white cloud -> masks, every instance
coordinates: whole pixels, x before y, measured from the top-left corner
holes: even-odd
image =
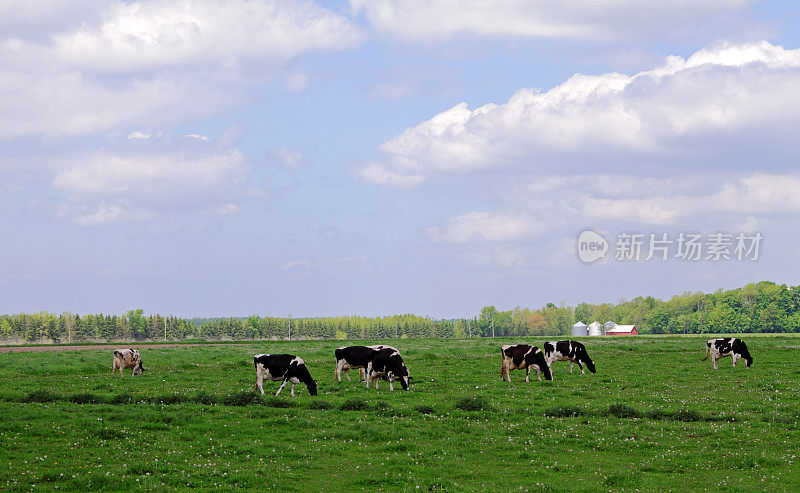
[[[748,0],[697,0],[693,1],[649,0],[574,0],[567,2],[555,2],[548,0],[496,0],[489,2],[478,0],[350,0],[351,6],[356,12],[363,12],[374,30],[410,40],[440,39],[463,33],[486,36],[499,35],[551,38],[609,39],[623,37],[662,34],[692,26],[707,28],[711,20],[723,14],[739,11],[748,4]]]
[[[195,0],[184,2],[157,0],[127,3],[111,3],[104,12],[102,21],[93,25],[82,25],[79,29],[53,36],[53,50],[59,59],[73,66],[104,72],[111,71],[127,72],[192,63],[220,63],[234,67],[242,58],[283,62],[303,52],[346,48],[359,42],[360,34],[349,20],[313,3],[290,0],[244,1]]]
[[[667,157],[682,149],[690,149],[705,153],[763,145],[762,136],[767,134],[785,148],[796,146],[794,134],[785,130],[800,125],[800,49],[790,50],[762,42],[742,45],[724,45],[699,51],[687,59],[670,56],[661,67],[631,76],[615,73],[592,76],[577,74],[562,84],[544,92],[536,89],[521,89],[505,104],[488,104],[473,110],[461,103],[406,131],[380,146],[390,156],[383,163],[369,165],[361,174],[364,179],[385,185],[400,183],[410,186],[435,173],[459,172],[518,164],[533,170],[551,168],[553,158],[582,160],[622,153],[632,156]]]
[[[472,251],[459,256],[469,262],[481,266],[490,265],[509,268],[514,267],[522,267],[525,263],[525,258],[520,248],[512,247],[508,247],[500,245],[493,245],[492,247],[479,251]]]
[[[208,137],[204,136],[200,134],[187,134],[183,136],[185,137],[202,141],[209,141]]]
[[[308,78],[306,74],[300,73],[293,73],[286,77],[285,84],[288,89],[293,92],[297,92],[301,91],[306,88],[308,82]]]
[[[535,179],[529,184],[518,186],[510,193],[510,200],[540,222],[551,227],[560,223],[571,222],[577,227],[586,226],[586,221],[613,221],[634,224],[668,225],[695,218],[718,219],[726,225],[741,215],[749,216],[745,224],[756,224],[755,214],[800,213],[800,197],[794,192],[800,188],[800,176],[789,174],[746,173],[742,174],[728,173],[723,176],[716,174],[696,174],[690,181],[680,177],[656,179],[631,175],[583,175]]]
[[[279,148],[276,152],[282,166],[288,169],[296,169],[302,166],[303,162],[303,158],[302,153],[297,151],[293,151],[287,148]]]
[[[365,181],[376,183],[380,185],[389,186],[400,188],[414,188],[425,180],[425,176],[421,174],[408,174],[395,172],[388,169],[384,166],[377,164],[370,164],[358,170],[357,175]]]
[[[235,204],[227,204],[217,209],[217,213],[221,215],[225,215],[234,214],[238,213],[239,209],[239,207]]]
[[[242,202],[259,198],[248,181],[249,169],[241,152],[234,147],[221,148],[218,142],[200,140],[196,144],[180,139],[173,142],[168,136],[162,139],[137,139],[135,143],[126,138],[119,146],[70,158],[67,162],[63,162],[50,183],[54,189],[65,194],[66,198],[58,213],[59,217],[71,219],[81,225],[100,224],[143,219],[159,214],[183,212],[198,212],[207,214],[230,215],[237,213]]]
[[[309,268],[316,264],[308,260],[304,259],[297,259],[299,260],[294,260],[286,262],[279,267],[283,270],[288,270],[300,268]]]
[[[138,131],[134,131],[128,135],[127,139],[132,140],[148,139],[151,137],[150,134],[148,134]]]
[[[56,213],[57,217],[69,219],[78,225],[83,227],[104,225],[114,223],[123,220],[129,221],[134,220],[143,220],[152,217],[152,213],[146,211],[125,209],[122,205],[107,203],[103,199],[92,206],[71,204],[64,203],[60,204]]]
[[[533,236],[542,231],[543,225],[528,214],[523,212],[507,211],[496,213],[474,211],[447,220],[440,226],[429,227],[425,232],[436,242],[461,243],[476,240],[484,240],[492,242],[500,242],[511,241]]]
[[[183,2],[155,1],[77,3],[93,7],[79,21],[64,25],[60,32],[47,20],[47,28],[39,26],[43,33],[26,34],[0,29],[0,115],[0,139],[31,135],[82,135],[124,124],[174,123],[191,116],[207,116],[224,107],[243,102],[249,85],[277,72],[298,55],[315,51],[344,49],[360,42],[360,32],[348,19],[309,2],[290,0],[233,1],[197,0]],[[46,9],[25,9],[27,17],[48,16]]]
[[[179,155],[146,156],[118,155],[101,153],[89,157],[58,173],[52,182],[56,188],[74,192],[96,194],[118,194],[122,193],[135,194],[143,193],[150,194],[190,189],[199,191],[232,184],[240,180],[244,172],[243,156],[237,149],[226,153],[203,158],[187,157]]]

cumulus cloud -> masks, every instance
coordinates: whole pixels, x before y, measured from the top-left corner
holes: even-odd
[[[668,57],[662,66],[632,75],[609,73],[597,76],[577,74],[551,90],[521,89],[504,104],[487,104],[473,110],[461,103],[404,132],[380,146],[390,156],[381,163],[370,165],[362,171],[362,178],[384,185],[415,184],[434,173],[462,172],[511,165],[523,165],[532,170],[549,168],[554,159],[588,159],[622,153],[632,156],[666,157],[681,149],[709,153],[762,144],[758,139],[766,133],[785,149],[796,145],[795,136],[785,130],[800,125],[800,50],[789,50],[762,42],[742,45],[723,45],[698,51],[689,58]]]
[[[575,0],[568,2],[554,2],[547,0],[497,0],[490,2],[475,0],[349,0],[354,11],[362,12],[376,31],[411,40],[446,38],[462,33],[485,36],[502,35],[547,38],[609,39],[657,33],[663,34],[670,30],[696,25],[707,27],[711,20],[723,14],[739,11],[748,4],[748,0],[704,0],[690,1],[650,0]]]
[[[208,115],[222,107],[242,101],[240,94],[249,82],[273,74],[298,55],[315,51],[344,49],[359,43],[360,32],[348,19],[310,2],[291,0],[230,1],[198,0],[176,2],[152,1],[82,3],[95,8],[85,13],[81,22],[53,31],[53,26],[31,34],[0,29],[0,115],[0,139],[31,134],[58,135],[79,135],[110,128],[123,123],[173,122],[189,116]],[[28,17],[48,16],[42,9],[23,9]]]

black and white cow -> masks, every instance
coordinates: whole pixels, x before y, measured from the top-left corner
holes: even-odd
[[[589,356],[583,344],[579,342],[568,340],[563,341],[549,341],[544,343],[543,346],[545,357],[552,370],[552,364],[556,361],[570,361],[570,372],[571,374],[576,363],[584,375],[585,373],[582,365],[585,364],[591,373],[596,373],[595,365]]]
[[[526,369],[526,382],[529,382],[530,367],[534,367],[537,371],[537,376],[541,382],[541,378],[540,371],[548,381],[553,379],[551,369],[546,359],[543,351],[537,347],[525,344],[519,344],[517,345],[503,345],[501,348],[502,359],[501,368],[501,379],[511,382],[510,375],[510,371],[517,369]]]
[[[385,349],[376,350],[371,360],[368,362],[366,370],[366,384],[368,389],[373,379],[375,382],[375,388],[378,389],[378,379],[385,377],[389,382],[390,391],[393,391],[393,382],[395,378],[399,379],[403,390],[409,391],[409,372],[400,354],[396,349],[390,348],[383,348]]]
[[[142,365],[141,357],[137,349],[115,349],[113,353],[112,372],[112,376],[114,375],[117,369],[119,369],[119,375],[122,376],[122,369],[132,369],[132,375],[141,375],[146,370]]]
[[[350,346],[337,348],[335,351],[336,360],[335,377],[340,383],[342,371],[350,382],[349,369],[358,369],[360,381],[363,381],[363,372],[366,368],[369,361],[374,355],[375,351],[385,349],[398,350],[394,347],[386,345],[373,345],[369,346]]]
[[[317,395],[317,385],[311,376],[305,364],[304,360],[297,356],[286,354],[259,354],[254,357],[254,364],[256,369],[257,377],[255,386],[264,396],[264,392],[262,383],[264,379],[275,381],[283,381],[275,395],[279,395],[287,383],[291,383],[291,395],[295,396],[294,389],[295,385],[302,382],[306,385],[311,396]]]
[[[744,359],[749,370],[753,362],[753,358],[750,354],[745,343],[741,339],[727,337],[729,338],[708,339],[705,355],[702,361],[708,359],[709,355],[712,356],[712,364],[714,369],[718,369],[716,361],[723,357],[732,356],[733,364],[734,368],[738,359]]]

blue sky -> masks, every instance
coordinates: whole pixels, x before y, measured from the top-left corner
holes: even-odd
[[[44,1],[27,4],[0,0],[0,238],[0,313],[63,311],[118,313],[131,308],[185,316],[387,314],[408,312],[437,317],[473,316],[484,305],[537,307],[546,303],[613,302],[643,294],[666,298],[685,291],[727,289],[763,279],[798,285],[800,228],[800,96],[800,9],[795,2],[618,0],[457,2],[444,0],[258,1]],[[676,236],[682,233],[763,235],[757,261],[614,260],[614,240],[622,233]],[[575,239],[586,228],[602,234],[612,246],[606,259],[588,266],[578,260]]]

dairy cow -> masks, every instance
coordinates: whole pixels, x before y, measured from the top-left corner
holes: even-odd
[[[306,385],[311,396],[317,395],[317,385],[315,381],[311,376],[305,364],[304,360],[297,356],[286,354],[259,354],[254,357],[254,363],[257,375],[255,386],[264,396],[263,383],[264,379],[275,381],[283,381],[275,395],[279,395],[288,382],[291,384],[291,396],[295,396],[294,389],[295,385],[302,382]]]
[[[734,368],[738,359],[744,359],[749,370],[753,362],[753,358],[750,354],[745,343],[741,339],[735,338],[719,338],[708,340],[706,345],[705,356],[702,361],[705,361],[710,355],[712,358],[712,365],[714,369],[718,369],[717,360],[724,357],[732,356],[733,364]]]
[[[115,349],[113,353],[112,372],[112,376],[114,375],[117,369],[119,369],[119,375],[122,376],[122,369],[132,369],[132,375],[141,375],[146,370],[142,365],[141,357],[137,349]]]
[[[502,361],[501,366],[501,380],[505,380],[511,382],[510,375],[510,371],[517,369],[526,369],[526,382],[529,382],[529,376],[531,367],[536,368],[538,377],[541,382],[541,376],[539,372],[543,373],[547,380],[553,380],[551,369],[546,359],[543,351],[537,347],[525,344],[520,344],[516,345],[503,345],[501,348]]]
[[[570,361],[570,373],[572,373],[575,364],[577,364],[582,373],[585,374],[583,367],[584,363],[591,373],[596,373],[595,366],[582,343],[565,339],[564,341],[549,341],[544,343],[543,347],[546,359],[552,370],[552,364],[556,361]]]
[[[358,369],[360,381],[363,381],[363,372],[366,368],[369,361],[374,355],[375,351],[385,349],[398,350],[394,347],[386,345],[373,345],[369,346],[350,346],[337,348],[335,351],[336,365],[334,376],[341,383],[341,374],[344,373],[348,381],[351,381],[349,374],[349,369]]]
[[[395,348],[387,348],[376,350],[367,364],[365,373],[367,389],[374,379],[376,391],[378,388],[378,378],[386,378],[389,382],[390,391],[393,391],[393,380],[397,378],[400,382],[403,390],[409,390],[409,372],[400,354]]]

